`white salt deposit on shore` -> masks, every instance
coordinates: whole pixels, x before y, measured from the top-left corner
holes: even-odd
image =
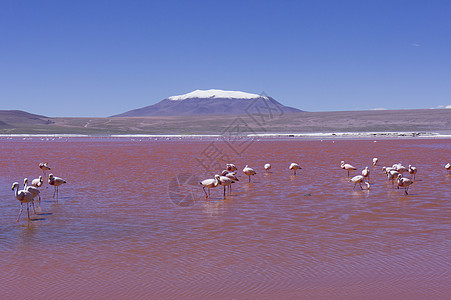
[[[201,134],[171,135],[164,134],[160,135],[156,134],[145,134],[103,135],[64,134],[0,134],[0,138],[31,138],[35,137],[42,138],[93,138],[97,137],[126,138],[223,138],[232,138],[236,137],[243,138],[247,137],[252,138],[258,137],[259,138],[399,138],[451,138],[451,134],[444,133],[424,132],[334,132],[328,133],[272,133],[248,134],[229,136]]]

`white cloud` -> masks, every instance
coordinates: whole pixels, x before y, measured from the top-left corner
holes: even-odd
[[[415,47],[420,47],[421,45],[417,43],[413,43],[412,46]]]
[[[379,108],[374,108],[371,110],[387,110],[387,108],[381,108],[383,107]]]
[[[446,107],[445,105],[445,109],[451,109],[451,105],[447,105]]]

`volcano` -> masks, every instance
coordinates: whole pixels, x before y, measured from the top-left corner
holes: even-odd
[[[201,115],[241,115],[258,112],[265,113],[271,112],[278,113],[290,113],[301,112],[301,110],[283,105],[274,99],[265,95],[254,94],[238,91],[228,91],[213,89],[208,90],[196,90],[186,94],[169,97],[155,104],[141,108],[132,110],[111,117],[135,117],[158,116],[178,116]]]

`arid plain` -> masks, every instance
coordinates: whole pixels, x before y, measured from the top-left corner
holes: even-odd
[[[156,117],[120,117],[98,118],[72,118],[50,117],[29,114],[19,111],[0,111],[0,134],[76,134],[99,135],[122,134],[162,134],[166,135],[227,134],[231,127],[235,127],[239,134],[268,133],[311,133],[334,132],[435,132],[447,134],[451,132],[451,109],[422,109],[418,110],[382,110],[360,111],[318,112],[307,112],[279,114],[270,115],[266,113],[262,116],[255,114],[237,116],[233,115],[178,116]]]

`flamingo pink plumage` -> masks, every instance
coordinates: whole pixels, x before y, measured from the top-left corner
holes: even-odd
[[[23,208],[23,204],[26,203],[27,205],[27,209],[28,219],[30,219],[29,208],[29,203],[31,202],[34,210],[33,196],[32,195],[29,191],[25,190],[20,190],[19,192],[19,184],[18,182],[14,182],[11,189],[15,191],[15,198],[20,201],[21,205],[20,211],[18,216],[17,218],[17,222],[19,222],[20,216],[22,212]]]
[[[54,186],[54,191],[53,198],[55,198],[55,193],[57,197],[58,200],[59,192],[59,186],[63,184],[68,183],[66,181],[59,177],[55,177],[53,174],[49,174],[49,178],[48,182],[49,184]]]
[[[341,161],[341,168],[346,170],[348,174],[348,179],[350,176],[350,175],[349,171],[351,170],[355,170],[357,169],[353,166],[344,162],[345,161]]]
[[[250,178],[251,176],[257,174],[255,170],[249,167],[248,166],[247,164],[243,170],[243,171],[249,178],[249,184],[251,180]]]
[[[219,185],[219,180],[220,176],[219,175],[215,175],[213,179],[206,179],[200,182],[200,183],[202,186],[204,192],[206,196],[206,198],[208,198],[210,193],[210,188],[211,188],[215,187]],[[206,187],[208,190],[208,195],[207,192],[205,190]]]

